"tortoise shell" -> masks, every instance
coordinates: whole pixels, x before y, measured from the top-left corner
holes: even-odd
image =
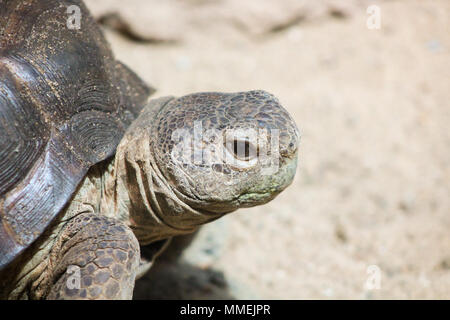
[[[91,166],[113,155],[126,128],[136,117],[152,92],[134,73],[115,59],[99,28],[81,1],[41,0],[0,0],[0,271],[37,239],[68,202],[82,179]],[[68,28],[68,8],[72,5],[77,5],[81,12],[80,29]]]

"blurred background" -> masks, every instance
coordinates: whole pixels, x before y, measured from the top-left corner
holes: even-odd
[[[87,0],[87,5],[101,24],[116,56],[158,90],[154,97],[204,91],[236,91],[263,89],[275,94],[297,122],[302,134],[299,169],[293,185],[268,205],[239,211],[203,228],[178,261],[163,260],[145,277],[137,282],[134,298],[237,299],[373,299],[424,298],[450,299],[450,0],[375,1],[353,0],[332,1],[300,0],[136,0]]]

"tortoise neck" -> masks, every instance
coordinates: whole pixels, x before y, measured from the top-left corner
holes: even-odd
[[[150,146],[150,133],[147,126],[142,125],[140,118],[144,116],[149,117],[148,113],[144,111],[127,130],[118,147],[115,158],[107,172],[109,178],[105,179],[103,197],[106,205],[101,208],[112,213],[117,218],[125,222],[131,227],[140,243],[144,245],[159,240],[182,234],[190,233],[196,230],[200,225],[218,218],[218,216],[207,214],[195,209],[181,199],[159,169]]]

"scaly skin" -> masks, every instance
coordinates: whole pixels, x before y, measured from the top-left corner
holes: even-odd
[[[291,183],[295,175],[299,134],[294,122],[275,97],[263,91],[230,94],[218,93],[198,93],[179,98],[167,97],[150,101],[123,137],[114,158],[92,167],[69,204],[48,230],[18,259],[0,274],[0,279],[6,279],[0,285],[4,298],[57,299],[131,299],[136,276],[147,270],[160,251],[162,240],[197,230],[201,226],[239,208],[263,204],[271,200]],[[194,155],[200,150],[204,158],[191,161],[181,160],[174,131],[182,129],[182,138],[198,135],[196,120],[201,122],[203,130],[211,132],[184,145]],[[272,151],[279,164],[276,171],[266,174],[262,166],[263,162],[255,152],[268,149],[274,133],[279,133],[279,152]],[[257,144],[240,131],[233,136],[231,147],[219,138],[226,135],[233,129],[257,130],[267,129],[265,137],[259,133]],[[154,256],[147,261],[140,261],[140,245],[155,244]],[[73,277],[73,265],[79,272],[80,288],[68,285]],[[243,147],[247,152],[236,154],[238,147]],[[231,162],[232,156],[238,160]]]

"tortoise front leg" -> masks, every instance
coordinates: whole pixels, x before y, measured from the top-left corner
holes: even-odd
[[[140,257],[139,244],[130,228],[117,220],[87,212],[78,216],[68,223],[65,228],[52,251],[55,255],[50,258],[54,267],[52,276],[53,280],[47,299],[131,299]]]

